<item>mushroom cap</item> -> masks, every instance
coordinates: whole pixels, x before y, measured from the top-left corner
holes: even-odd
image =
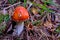
[[[23,8],[25,7],[19,6],[17,7],[16,7],[12,16],[12,19],[15,21],[19,22],[27,20],[29,17],[29,15],[27,9]]]

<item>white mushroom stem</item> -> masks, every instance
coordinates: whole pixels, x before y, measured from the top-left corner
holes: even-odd
[[[13,35],[15,35],[19,36],[22,32],[24,28],[24,22],[21,22],[19,23],[15,26],[16,28],[14,31]]]

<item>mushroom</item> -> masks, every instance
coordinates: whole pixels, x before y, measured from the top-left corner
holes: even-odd
[[[29,20],[29,15],[27,9],[23,8],[25,7],[20,6],[16,7],[12,16],[13,21],[14,21],[18,24],[15,26],[16,28],[13,33],[13,36],[15,33],[18,37],[20,35],[24,28],[24,20],[25,22],[28,18]]]

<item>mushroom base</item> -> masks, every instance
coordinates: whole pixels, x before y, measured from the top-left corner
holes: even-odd
[[[17,35],[18,36],[21,34],[24,28],[24,22],[19,22],[21,23],[18,23],[15,27],[13,34],[13,36]]]

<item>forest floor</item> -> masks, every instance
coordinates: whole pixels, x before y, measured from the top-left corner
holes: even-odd
[[[60,40],[60,5],[59,0],[0,0],[0,40]],[[12,16],[14,11],[17,6],[22,6],[26,8],[29,14],[30,18],[26,21],[24,23],[24,28],[20,35],[21,36],[15,36],[17,35],[13,36],[15,34],[11,34],[15,31],[13,31],[15,26],[18,24],[16,22],[12,20]]]

